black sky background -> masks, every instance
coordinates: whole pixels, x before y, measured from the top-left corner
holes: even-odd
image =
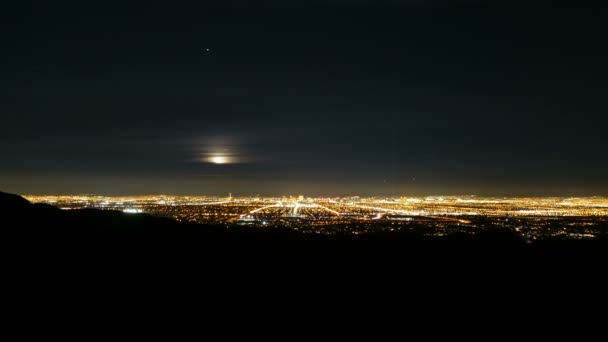
[[[313,195],[412,195],[437,194],[520,195],[608,195],[607,83],[608,77],[607,10],[598,2],[377,1],[204,1],[194,5],[176,3],[23,3],[3,10],[0,92],[0,190],[25,194],[64,193],[133,194],[144,193],[266,195],[300,194]],[[200,157],[215,152],[230,153],[239,163],[218,165],[206,162]]]

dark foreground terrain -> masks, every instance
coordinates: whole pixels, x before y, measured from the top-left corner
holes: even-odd
[[[452,235],[444,237],[430,237],[415,233],[382,233],[357,236],[325,236],[300,233],[286,229],[230,228],[181,223],[143,214],[131,215],[120,212],[87,209],[66,211],[44,204],[33,204],[17,195],[0,193],[0,211],[5,249],[13,250],[15,260],[37,264],[53,263],[81,265],[135,262],[145,265],[157,263],[176,263],[182,265],[267,264],[346,265],[369,265],[381,267],[405,267],[428,264],[459,267],[463,265],[490,266],[504,265],[529,267],[533,265],[577,268],[601,263],[608,254],[606,234],[597,239],[576,241],[572,240],[544,240],[530,245],[506,230],[487,230],[475,235]]]

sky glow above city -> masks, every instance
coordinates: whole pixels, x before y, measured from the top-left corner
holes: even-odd
[[[562,1],[375,1],[249,2],[232,0],[202,2],[188,6],[108,4],[101,7],[82,2],[66,3],[15,4],[2,21],[6,35],[0,66],[0,109],[4,130],[0,140],[0,190],[23,194],[206,194],[339,196],[360,195],[409,196],[470,194],[505,196],[575,196],[608,195],[608,141],[604,131],[608,123],[605,81],[608,77],[608,45],[603,34],[608,24],[597,3]]]

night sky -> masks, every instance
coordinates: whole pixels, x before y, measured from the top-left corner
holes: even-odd
[[[608,195],[608,41],[608,11],[603,6],[574,1],[388,1],[223,1],[202,1],[197,5],[92,2],[21,4],[3,10],[0,64],[0,190],[23,194],[145,194],[290,195],[430,195],[447,194],[508,195]]]

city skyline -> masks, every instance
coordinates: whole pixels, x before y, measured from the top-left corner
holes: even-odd
[[[356,196],[329,198],[314,198],[302,196],[262,197],[234,197],[230,194],[226,197],[200,196],[169,196],[165,195],[113,197],[97,196],[24,196],[29,202],[51,205],[68,212],[73,211],[77,212],[83,209],[118,212],[128,215],[144,214],[171,219],[182,223],[222,226],[229,229],[242,226],[258,229],[270,228],[325,235],[358,235],[374,233],[401,233],[423,228],[421,232],[425,236],[442,237],[455,234],[474,236],[489,229],[506,229],[529,243],[548,238],[575,239],[593,239],[605,233],[601,227],[608,216],[608,197],[578,198],[523,198],[460,196],[401,197],[397,198]]]

